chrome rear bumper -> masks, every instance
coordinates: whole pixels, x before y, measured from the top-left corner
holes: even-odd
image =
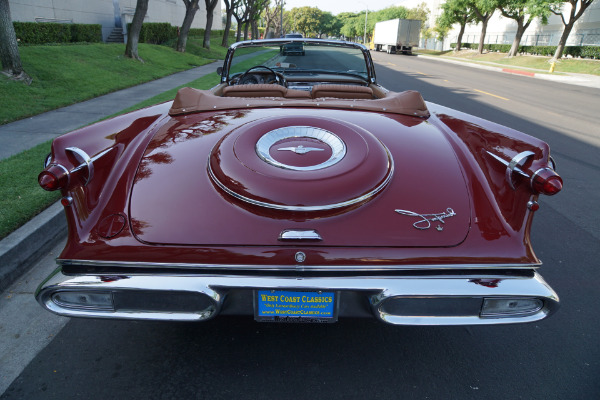
[[[346,277],[301,277],[225,275],[121,275],[99,276],[65,276],[59,268],[37,289],[36,298],[41,305],[56,314],[73,317],[179,321],[200,321],[209,319],[223,312],[230,305],[223,303],[230,293],[243,291],[250,292],[256,289],[278,290],[282,289],[328,291],[352,294],[363,298],[367,308],[374,317],[386,323],[401,325],[470,325],[530,322],[543,319],[555,311],[559,304],[558,296],[538,273],[529,277],[440,275],[399,277],[364,276]],[[483,305],[498,299],[522,301],[526,304],[540,305],[524,311],[492,313],[482,311]],[[245,306],[251,315],[253,305],[251,301]],[[77,304],[72,303],[70,299],[75,299]]]

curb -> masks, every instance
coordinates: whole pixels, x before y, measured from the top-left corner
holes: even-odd
[[[53,247],[67,235],[67,225],[62,205],[57,202],[36,216],[21,227],[0,241],[0,292],[6,289],[23,274],[34,265],[36,260]]]
[[[522,75],[526,76],[535,77],[535,74],[536,73],[519,70],[517,70],[504,68],[503,67],[502,72],[514,74]]]

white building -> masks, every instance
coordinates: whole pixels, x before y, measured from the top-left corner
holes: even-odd
[[[9,4],[13,21],[28,22],[56,22],[90,24],[102,24],[102,37],[105,41],[115,28],[125,28],[132,20],[136,5],[136,0],[9,0]],[[185,13],[184,3],[180,0],[149,0],[148,11],[144,22],[167,22],[174,26],[181,26]],[[204,1],[199,1],[200,8],[196,13],[192,28],[205,28],[206,22],[206,12]],[[222,29],[220,2],[213,12],[213,20],[212,29]]]
[[[591,45],[600,46],[600,1],[595,1],[588,8],[577,22],[570,34],[567,45]],[[548,45],[553,46],[557,45],[563,31],[564,27],[559,16],[551,14],[547,25],[542,25],[539,19],[533,22],[525,32],[520,45]],[[501,16],[500,12],[496,11],[488,24],[485,43],[512,44],[518,27],[515,21]],[[430,15],[427,23],[429,27],[435,27],[437,18],[442,12],[441,5],[447,0],[403,0],[396,4],[409,8],[417,7],[421,3],[425,2],[430,11]],[[456,25],[454,29],[449,32],[443,43],[433,39],[425,40],[421,38],[421,46],[429,49],[444,50],[450,49],[450,43],[456,43],[460,27]],[[471,24],[466,27],[463,38],[463,43],[478,43],[481,31],[481,24]],[[564,14],[568,16],[571,4],[564,3]]]
[[[576,23],[569,36],[567,45],[577,46],[586,45],[600,45],[600,2],[594,1]],[[525,32],[521,41],[521,45],[556,46],[563,32],[564,27],[559,16],[552,14],[549,19],[547,25],[542,25],[539,18],[534,21]],[[485,43],[512,44],[518,27],[515,21],[502,16],[497,10],[488,24]],[[481,28],[480,24],[467,25],[463,38],[463,42],[478,43],[480,38]],[[448,35],[448,40],[455,43],[458,33],[458,28]],[[567,17],[570,9],[570,4],[564,4],[564,13]]]

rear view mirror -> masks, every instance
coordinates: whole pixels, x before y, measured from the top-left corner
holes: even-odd
[[[223,67],[218,67],[216,71],[218,75],[222,75],[223,69]]]

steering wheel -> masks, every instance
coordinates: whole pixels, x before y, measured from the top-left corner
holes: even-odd
[[[256,69],[265,69],[269,71],[273,76],[277,84],[286,87],[287,85],[284,77],[273,70],[269,67],[261,65],[257,65],[259,66],[254,66],[245,71],[240,77],[237,84],[251,83],[249,84],[258,83],[255,78],[253,79],[247,76],[251,73],[250,72]],[[244,82],[247,78],[248,82]]]

